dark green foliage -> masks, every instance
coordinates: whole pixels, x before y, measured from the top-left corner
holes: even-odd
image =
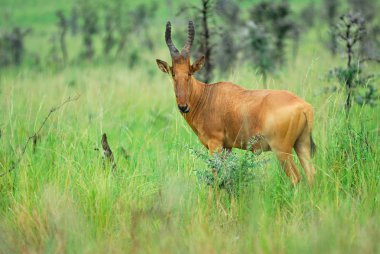
[[[58,23],[57,24],[59,32],[59,39],[62,57],[64,64],[67,60],[68,56],[67,50],[66,41],[65,39],[68,28],[68,21],[63,12],[63,11],[60,10],[56,12],[56,15],[58,19]]]
[[[78,31],[78,10],[76,6],[73,6],[69,20],[69,24],[71,32],[71,33],[74,37],[77,33]]]
[[[360,105],[366,105],[375,106],[377,101],[380,99],[380,97],[377,91],[377,88],[371,83],[370,83],[366,85],[366,87],[365,91],[361,93],[357,93],[355,97],[355,101]],[[367,78],[371,81],[373,81],[373,75],[371,75]]]
[[[350,110],[352,98],[355,92],[355,98],[358,103],[362,105],[365,104],[374,105],[378,97],[376,94],[376,89],[373,84],[374,79],[374,75],[364,75],[363,73],[361,61],[358,56],[357,50],[358,52],[357,46],[362,39],[365,32],[365,22],[363,17],[358,13],[349,13],[340,17],[340,20],[335,28],[336,33],[343,43],[347,59],[347,64],[345,68],[340,67],[334,69],[329,73],[329,77],[336,77],[340,83],[345,86],[347,93],[345,107],[347,116]]]
[[[79,12],[81,17],[83,21],[82,24],[83,43],[85,50],[84,48],[83,56],[87,59],[92,59],[95,53],[95,51],[93,43],[93,36],[98,33],[98,14],[97,9],[92,2],[86,0],[82,0],[84,1],[79,2]]]
[[[339,0],[324,0],[324,3],[325,15],[327,23],[330,28],[333,28],[336,23],[338,19],[338,12]],[[337,42],[337,37],[335,32],[331,31],[330,36],[329,42],[328,43],[328,47],[330,50],[332,55],[335,56],[337,52],[338,43]]]
[[[267,73],[274,71],[275,67],[274,61],[275,57],[274,54],[274,49],[273,40],[271,39],[271,35],[267,33],[263,27],[253,24],[247,27],[249,28],[249,44],[251,53],[253,56],[253,62],[258,70],[263,76],[263,81],[266,88],[267,84]]]
[[[275,48],[274,55],[274,60],[278,65],[282,65],[285,61],[285,41],[290,38],[291,31],[297,27],[292,17],[290,7],[286,2],[281,3],[261,2],[253,7],[250,12],[250,16],[253,21],[257,24],[261,26],[268,32],[273,36],[274,44]]]
[[[115,36],[117,47],[116,51],[116,55],[117,57],[121,56],[125,49],[127,43],[128,35],[129,34],[131,29],[129,16],[126,4],[123,1],[119,0],[115,0],[110,2],[109,13],[110,18],[112,17],[115,27],[115,31],[116,35]]]
[[[138,64],[140,59],[139,55],[139,51],[135,49],[131,51],[128,57],[129,61],[129,68],[133,68]]]
[[[214,15],[213,10],[213,4],[211,0],[201,0],[200,12],[196,15],[200,15],[198,19],[201,25],[200,27],[201,31],[200,35],[200,47],[199,52],[206,57],[206,61],[203,68],[199,73],[204,81],[204,82],[209,83],[213,77],[214,63],[214,53],[213,40],[215,35],[212,31],[210,25],[212,16]]]
[[[31,29],[23,29],[19,27],[15,27],[10,31],[6,31],[0,34],[0,66],[16,65],[20,65],[23,60],[25,48],[24,47],[25,41],[24,43],[25,38],[31,31]]]
[[[115,21],[114,16],[112,12],[112,9],[107,9],[106,12],[105,17],[105,21],[104,25],[105,35],[103,39],[103,52],[105,55],[109,55],[111,51],[114,47],[116,45],[116,41],[114,33],[115,27]]]
[[[238,28],[243,22],[241,19],[241,10],[239,6],[232,0],[216,0],[215,4],[215,8],[216,12],[220,18],[221,17],[224,20],[226,24],[230,25],[230,26]]]
[[[219,37],[215,16],[216,10],[214,1],[210,0],[201,0],[199,4],[189,5],[182,5],[177,15],[188,15],[192,16],[195,24],[196,30],[195,42],[192,51],[196,57],[201,57],[199,56],[204,55],[206,59],[205,63],[203,67],[196,75],[199,78],[206,83],[209,83],[212,79],[214,75],[214,71],[216,66],[215,60],[216,49],[216,45]]]
[[[48,65],[56,68],[60,66],[62,62],[62,60],[59,53],[58,39],[57,34],[52,34],[50,38],[49,39],[49,43],[50,45],[47,57],[47,61]]]
[[[364,75],[362,72],[362,66],[356,65],[348,69],[340,67],[335,68],[329,72],[328,76],[331,80],[331,78],[335,78],[342,84],[346,84],[348,80],[351,80],[351,89],[354,94],[354,98],[356,102],[360,105],[366,105],[375,106],[376,102],[379,98],[374,82],[375,82],[376,78],[374,74]]]
[[[128,45],[128,41],[135,38],[142,39],[140,45],[152,50],[154,46],[153,41],[148,31],[147,27],[149,23],[154,17],[156,13],[158,7],[158,3],[154,2],[149,6],[145,4],[139,4],[134,10],[129,10],[127,5],[121,0],[113,0],[110,15],[112,15],[112,19],[114,20],[115,32],[116,33],[115,37],[117,46],[116,55],[118,57],[124,55]],[[134,61],[133,58],[129,60]]]
[[[209,185],[222,189],[224,189],[229,193],[235,195],[239,195],[240,191],[250,184],[252,184],[255,177],[255,170],[261,163],[258,159],[256,154],[249,151],[244,152],[244,154],[240,156],[237,154],[224,150],[221,152],[217,152],[210,156],[206,150],[201,150],[189,149],[192,155],[206,163],[206,168],[198,169],[195,172],[197,177],[200,182]]]
[[[242,11],[236,2],[232,0],[201,0],[199,5],[182,5],[177,15],[183,15],[192,16],[196,25],[196,36],[193,51],[196,58],[202,55],[206,56],[206,62],[204,66],[197,75],[200,79],[208,83],[213,79],[215,69],[219,69],[222,75],[227,72],[233,69],[240,53],[243,48],[240,40],[243,39],[242,32],[244,28],[245,22],[242,18]]]
[[[226,72],[232,69],[237,59],[239,49],[237,44],[236,43],[232,34],[226,31],[221,34],[220,38],[220,42],[218,45],[218,50],[216,53],[216,61],[217,65],[221,72]]]
[[[12,64],[13,61],[11,51],[12,53],[12,47],[11,43],[7,34],[3,33],[1,34],[0,35],[0,66],[7,66],[11,64]]]
[[[233,68],[238,58],[238,54],[242,47],[241,46],[238,38],[241,38],[240,32],[244,26],[244,22],[241,18],[242,15],[240,7],[232,0],[217,0],[215,3],[215,7],[216,13],[220,20],[221,26],[220,24],[221,34],[217,38],[216,48],[215,57],[216,60],[215,63],[222,73],[227,72]]]
[[[317,16],[318,12],[318,7],[312,2],[307,5],[302,9],[301,10],[299,14],[299,18],[297,20],[297,25],[295,25],[290,34],[291,39],[292,37],[293,43],[293,61],[297,58],[300,41],[301,34],[305,33],[307,31],[315,26],[316,21],[319,17]]]
[[[154,2],[150,5],[142,4],[138,5],[135,9],[130,12],[132,26],[131,31],[139,37],[137,38],[142,38],[141,44],[146,48],[150,50],[154,50],[154,45],[153,40],[148,32],[147,26],[148,27],[149,26],[149,22],[154,18],[158,7],[158,2]]]
[[[380,55],[380,51],[379,50],[380,46],[379,39],[380,35],[380,31],[379,18],[375,16],[379,8],[379,4],[375,1],[371,0],[348,0],[353,10],[361,13],[366,22],[366,26],[367,32],[363,34],[363,38],[360,43],[360,53],[362,57],[371,58],[376,57]]]
[[[286,3],[279,3],[265,2],[265,1],[253,6],[250,10],[250,21],[246,27],[248,31],[248,42],[249,52],[253,61],[254,65],[263,77],[264,86],[267,87],[267,75],[270,73],[283,66],[286,58],[285,49],[286,41],[290,39],[294,40],[293,49],[293,56],[296,57],[298,49],[300,33],[292,14],[289,5]]]
[[[302,21],[304,29],[305,28],[310,28],[314,26],[317,15],[317,9],[314,2],[311,2],[303,8],[300,12],[300,18]]]

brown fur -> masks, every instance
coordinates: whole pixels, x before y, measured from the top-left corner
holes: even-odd
[[[245,149],[250,148],[253,152],[270,150],[274,152],[281,165],[294,184],[298,183],[300,179],[300,174],[293,160],[292,149],[294,148],[305,171],[306,176],[309,183],[313,181],[315,170],[311,162],[311,153],[315,146],[311,138],[314,118],[312,106],[290,92],[282,90],[248,90],[228,82],[221,82],[213,84],[205,84],[194,78],[193,74],[201,68],[205,60],[203,56],[190,66],[190,57],[179,55],[172,59],[172,68],[165,61],[157,60],[157,64],[162,71],[172,75],[177,102],[178,106],[185,105],[190,109],[188,113],[182,115],[205,147],[212,153],[221,149],[230,149],[234,148]]]

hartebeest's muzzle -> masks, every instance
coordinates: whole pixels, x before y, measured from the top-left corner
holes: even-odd
[[[190,109],[187,104],[183,105],[179,104],[178,105],[179,110],[183,113],[187,113],[191,110]]]

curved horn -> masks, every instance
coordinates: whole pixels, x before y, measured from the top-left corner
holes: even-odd
[[[177,48],[174,45],[171,39],[171,23],[168,21],[166,25],[165,37],[166,43],[169,49],[171,56],[173,57],[179,54],[179,52]]]
[[[192,45],[194,39],[195,29],[194,31],[194,26],[192,21],[189,21],[188,26],[188,37],[184,47],[183,48],[181,52],[184,56],[188,56],[190,52],[190,49]]]

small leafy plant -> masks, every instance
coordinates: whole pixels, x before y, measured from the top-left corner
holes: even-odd
[[[242,155],[223,150],[220,152],[215,153],[211,157],[206,150],[198,150],[190,148],[190,151],[193,156],[200,159],[205,162],[207,167],[195,170],[195,173],[200,183],[203,183],[221,189],[225,189],[229,194],[238,195],[243,188],[248,186],[255,178],[256,173],[255,170],[262,162],[257,159],[257,154],[247,151]]]
[[[350,82],[351,93],[354,93],[354,101],[360,105],[364,105],[375,106],[377,101],[379,98],[375,84],[376,76],[372,74],[364,75],[361,65],[356,65],[349,68],[338,67],[333,69],[329,71],[328,76],[329,80],[336,78],[340,84],[345,84],[349,81]],[[346,113],[350,108],[352,103],[346,101]]]

